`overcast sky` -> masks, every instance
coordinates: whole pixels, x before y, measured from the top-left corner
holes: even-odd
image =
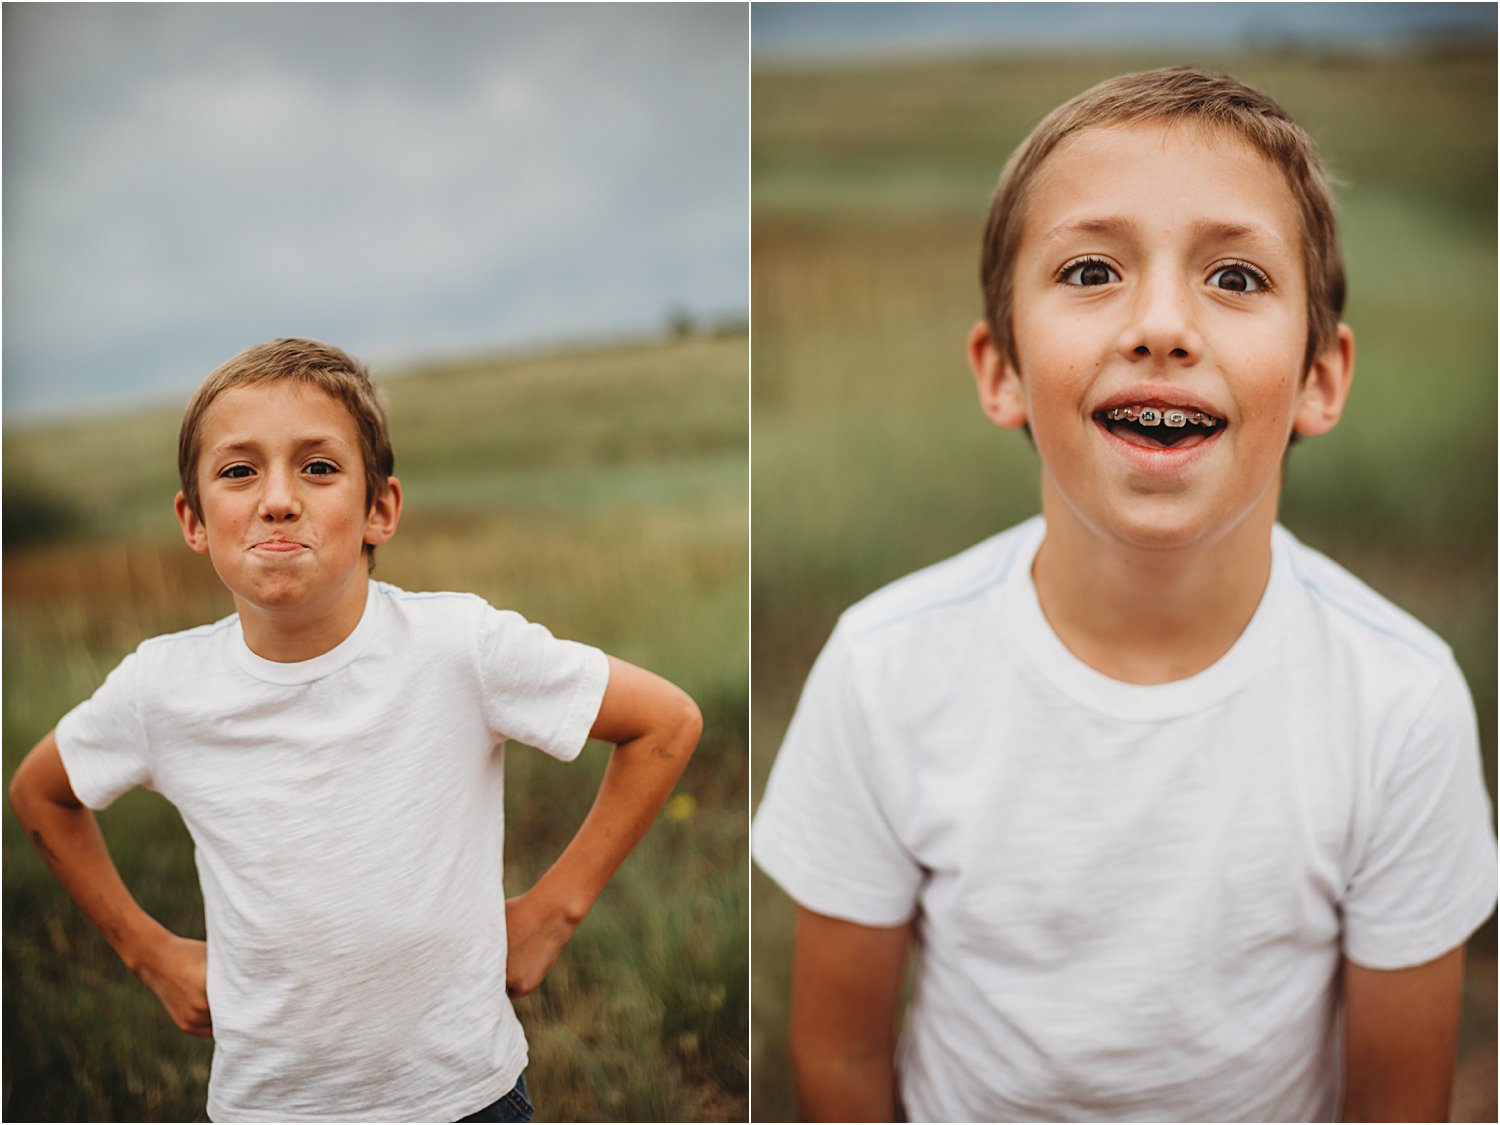
[[[747,9],[742,5],[8,4],[4,6],[4,408],[8,420],[144,397],[185,396],[217,364],[247,345],[286,334],[324,338],[379,366],[411,357],[654,332],[676,308],[700,317],[744,317],[747,301]]]
[[[1450,35],[1495,37],[1496,5],[1492,3],[1246,3],[755,3],[752,27],[753,50],[756,63],[859,57],[908,57],[915,53],[999,50],[1088,50],[1153,47],[1277,45],[1290,42],[1368,46],[1398,44],[1414,37]]]

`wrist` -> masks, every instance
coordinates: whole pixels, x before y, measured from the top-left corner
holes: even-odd
[[[137,977],[143,977],[150,971],[173,936],[164,926],[143,912],[140,918],[106,927],[105,934],[124,966]]]
[[[572,929],[576,929],[588,914],[597,896],[554,877],[549,878],[550,874],[540,879],[528,894],[544,914]]]

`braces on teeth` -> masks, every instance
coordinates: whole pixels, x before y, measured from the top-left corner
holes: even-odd
[[[1181,428],[1189,424],[1211,428],[1217,426],[1217,418],[1196,411],[1188,412],[1176,409],[1161,410],[1150,407],[1127,407],[1116,407],[1106,411],[1106,417],[1112,421],[1130,421],[1146,427],[1152,427],[1163,424],[1171,428]]]

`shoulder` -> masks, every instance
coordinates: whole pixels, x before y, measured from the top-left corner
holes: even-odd
[[[488,602],[478,595],[469,592],[449,591],[413,592],[383,581],[371,581],[371,595],[378,597],[399,616],[419,618],[426,617],[478,617],[493,609]]]
[[[399,628],[420,629],[424,638],[431,643],[450,643],[463,638],[478,638],[481,643],[501,642],[517,636],[548,633],[544,626],[532,622],[515,610],[499,608],[475,593],[452,591],[413,592],[382,582],[373,582],[372,589],[388,607]]]
[[[1036,516],[951,557],[896,580],[853,605],[840,617],[839,632],[846,642],[857,648],[874,648],[905,643],[920,635],[961,629],[982,615],[992,596],[1031,561],[1044,533],[1042,519]]]
[[[226,642],[234,636],[238,626],[238,614],[231,614],[214,622],[176,632],[156,636],[141,642],[133,654],[126,658],[126,662],[138,662],[143,669],[153,669],[185,663],[199,669],[225,650]]]
[[[1437,633],[1326,556],[1306,546],[1278,526],[1278,549],[1285,553],[1294,598],[1286,625],[1291,669],[1299,678],[1298,687],[1323,694],[1326,703],[1341,701],[1340,722],[1365,724],[1389,737],[1368,739],[1371,746],[1384,745],[1385,751],[1371,750],[1371,764],[1378,769],[1397,768],[1393,747],[1435,741],[1466,745],[1472,738],[1475,712],[1469,687],[1451,649]]]
[[[575,660],[575,650],[594,651],[589,646],[558,638],[545,626],[512,609],[497,608],[477,594],[448,591],[414,593],[379,581],[372,586],[391,611],[393,639],[405,653],[417,652],[424,660],[439,654],[476,661],[488,676],[500,669],[513,667],[533,671],[551,662]]]
[[[238,624],[238,614],[231,614],[214,622],[171,633],[158,635],[141,642],[137,651],[167,651],[182,650],[191,651],[212,644]]]
[[[1297,540],[1291,533],[1278,525],[1276,532],[1278,549],[1284,551],[1293,583],[1305,606],[1329,634],[1394,664],[1414,668],[1438,669],[1454,663],[1450,646],[1430,628],[1372,588],[1329,557]]]
[[[443,647],[456,646],[466,648],[473,637],[488,630],[503,629],[512,622],[525,623],[518,613],[496,609],[479,594],[457,591],[409,591],[385,582],[371,582],[372,597],[379,597],[388,629],[410,636],[404,643]]]

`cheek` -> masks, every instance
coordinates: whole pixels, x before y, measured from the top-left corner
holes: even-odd
[[[1108,332],[1094,325],[1047,315],[1039,309],[1031,315],[1017,320],[1017,349],[1022,371],[1059,383],[1069,383],[1089,377],[1110,356],[1112,336]]]
[[[1031,363],[1022,368],[1024,381],[1029,383],[1029,396],[1033,407],[1054,411],[1077,408],[1081,398],[1097,370],[1097,365],[1089,362],[1075,347],[1043,347],[1031,351]]]

